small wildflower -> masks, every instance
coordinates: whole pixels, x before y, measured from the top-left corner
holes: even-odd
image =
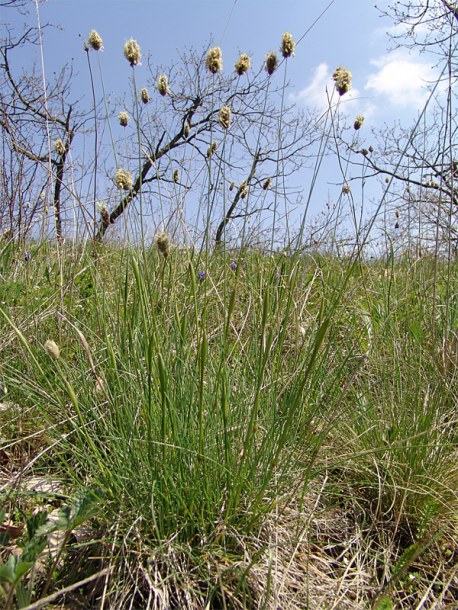
[[[234,272],[237,270],[237,261],[233,260],[230,265],[231,270]]]
[[[98,32],[94,29],[92,29],[89,35],[88,42],[89,46],[95,51],[103,50],[103,41],[101,37]]]
[[[219,115],[219,122],[224,129],[229,129],[231,120],[231,110],[229,106],[225,105],[223,105],[220,110]]]
[[[183,131],[183,133],[186,138],[189,136],[190,132],[190,124],[188,120],[186,120],[184,124]]]
[[[222,60],[222,52],[220,47],[214,47],[209,50],[207,55],[206,62],[206,66],[211,73],[215,74],[223,69]]]
[[[197,277],[200,282],[202,282],[204,281],[206,277],[206,272],[204,271],[205,270],[199,269],[197,273]]]
[[[170,250],[170,242],[167,234],[163,231],[156,234],[155,242],[160,253],[166,258],[168,257]]]
[[[24,254],[24,260],[25,262],[29,262],[31,258],[31,254],[30,251],[25,251]]]
[[[44,345],[45,349],[49,355],[53,358],[57,360],[60,356],[60,349],[56,343],[52,340],[48,339],[45,343]]]
[[[172,178],[174,183],[178,183],[179,181],[179,171],[180,170],[176,169],[173,171]]]
[[[333,80],[335,81],[335,85],[338,92],[340,96],[341,96],[348,92],[351,88],[351,81],[352,75],[350,71],[343,67],[339,66],[334,72],[332,76]]]
[[[269,177],[263,184],[263,190],[267,190],[270,187],[271,183],[271,178]]]
[[[229,189],[229,191],[233,191],[233,190],[235,186],[235,182],[233,180],[230,184]]]
[[[140,64],[141,54],[141,50],[139,45],[135,39],[129,39],[124,46],[124,56],[129,62],[132,67]]]
[[[129,117],[128,113],[124,111],[123,111],[118,114],[118,119],[121,126],[125,127],[128,125]]]
[[[355,120],[354,124],[354,128],[355,130],[359,130],[363,124],[364,122],[364,116],[362,115],[358,115]]]
[[[168,79],[166,75],[165,74],[159,76],[157,82],[157,88],[161,96],[166,96],[169,92]]]
[[[59,138],[54,141],[54,149],[56,153],[60,155],[64,155],[65,151],[65,146],[62,140],[62,139]]]
[[[349,185],[348,184],[344,184],[342,188],[342,193],[345,194],[350,194],[351,190]]]
[[[269,75],[272,75],[276,69],[278,65],[278,58],[275,52],[272,51],[267,54],[265,61],[265,68]]]
[[[249,69],[251,65],[250,57],[246,54],[241,54],[235,64],[235,69],[236,73],[240,76],[246,73]]]
[[[145,104],[147,104],[149,101],[149,93],[147,88],[145,87],[141,89],[140,93],[141,101]]]
[[[282,38],[282,43],[280,49],[284,58],[288,58],[294,56],[294,52],[296,44],[293,40],[291,33],[285,32]]]
[[[115,183],[118,189],[123,190],[131,190],[133,185],[133,181],[131,173],[129,171],[122,168],[120,168],[116,171],[115,178]]]
[[[207,152],[207,158],[210,158],[216,151],[218,146],[218,142],[216,140],[212,142],[212,144],[208,147]]]

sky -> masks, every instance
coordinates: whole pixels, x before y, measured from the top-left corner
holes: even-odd
[[[177,61],[178,53],[191,46],[201,50],[211,41],[222,48],[224,69],[232,71],[234,62],[240,52],[246,52],[251,56],[253,65],[261,65],[267,52],[279,49],[283,32],[290,32],[297,43],[295,55],[288,63],[288,78],[291,84],[287,98],[301,107],[326,109],[326,89],[331,91],[333,86],[331,76],[337,66],[345,66],[353,73],[352,91],[343,98],[342,112],[348,116],[349,125],[359,113],[365,116],[364,132],[367,137],[373,129],[381,129],[397,120],[409,127],[427,99],[426,84],[434,79],[437,71],[428,57],[410,53],[405,49],[389,50],[393,45],[388,36],[394,25],[369,0],[92,0],[49,0],[39,4],[39,17],[41,24],[50,23],[57,27],[46,30],[44,42],[44,63],[47,73],[59,70],[66,61],[72,62],[76,73],[75,86],[90,106],[90,88],[83,42],[93,28],[103,37],[104,51],[101,57],[106,91],[119,95],[128,90],[130,67],[123,57],[123,45],[131,36],[139,42],[144,56],[149,54],[152,62],[165,66]],[[16,11],[5,10],[3,18],[20,30],[26,20],[36,25],[37,15],[33,9],[28,16],[19,15]],[[319,198],[327,197],[333,186],[324,179]],[[377,4],[381,10],[388,8],[389,2],[381,0]]]

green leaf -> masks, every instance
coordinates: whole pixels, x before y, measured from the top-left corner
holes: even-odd
[[[389,597],[385,596],[383,596],[374,607],[374,610],[393,610],[393,605]]]

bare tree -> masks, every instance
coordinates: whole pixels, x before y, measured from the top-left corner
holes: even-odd
[[[211,73],[206,66],[207,48],[201,54],[192,49],[182,56],[179,63],[168,69],[154,67],[148,62],[146,83],[150,92],[149,101],[136,112],[137,100],[133,99],[131,113],[135,118],[136,131],[140,136],[140,160],[137,142],[132,138],[132,147],[124,157],[123,164],[136,167],[131,187],[112,210],[101,218],[98,237],[102,238],[110,225],[115,223],[133,201],[142,195],[157,202],[164,196],[164,185],[172,184],[189,194],[204,193],[208,206],[212,211],[212,221],[219,214],[212,239],[220,244],[228,223],[273,208],[281,197],[282,205],[287,206],[294,199],[295,193],[284,186],[283,181],[306,162],[308,149],[319,135],[315,127],[315,117],[305,116],[290,107],[281,107],[280,100],[285,93],[283,85],[275,85],[275,75],[268,75],[262,65],[257,71],[249,70],[241,76],[235,71]],[[167,75],[167,88],[161,96],[157,89],[158,79]],[[179,169],[180,179],[173,178],[173,167]],[[222,119],[221,112],[229,113],[227,123]],[[140,91],[136,88],[133,93],[140,96]]]

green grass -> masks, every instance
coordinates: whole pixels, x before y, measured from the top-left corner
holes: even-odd
[[[439,264],[436,270],[448,289],[433,290],[434,263],[426,258],[411,266],[404,260],[355,266],[330,257],[264,256],[253,251],[237,253],[237,270],[230,268],[232,258],[218,252],[202,260],[192,251],[174,249],[166,259],[155,249],[101,249],[97,258],[77,247],[62,248],[57,258],[53,245],[44,243],[25,264],[17,251],[3,271],[0,375],[9,409],[2,412],[2,503],[7,526],[27,524],[39,506],[46,517],[56,505],[67,514],[58,561],[34,571],[32,561],[18,581],[5,579],[1,586],[8,607],[21,607],[25,588],[32,601],[104,571],[102,576],[67,593],[67,601],[90,595],[92,607],[128,607],[187,608],[269,608],[282,601],[292,607],[362,607],[386,595],[396,607],[415,607],[423,595],[453,600],[457,591],[445,585],[455,556],[448,543],[456,540],[457,482],[456,420],[457,378],[455,279]],[[43,544],[43,532],[30,527],[18,537],[5,528],[1,560],[5,565],[14,550]],[[58,480],[61,491],[54,500],[26,487],[31,475]],[[42,346],[50,338],[60,345],[60,357],[54,360]],[[430,553],[442,562],[435,576],[422,560]],[[80,514],[73,506],[80,497],[90,497],[89,509]],[[85,521],[87,538],[77,532]]]

